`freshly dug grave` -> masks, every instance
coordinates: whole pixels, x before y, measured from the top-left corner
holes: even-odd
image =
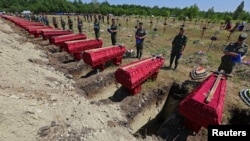
[[[2,101],[4,109],[11,109],[16,117],[17,120],[10,121],[11,124],[5,124],[8,126],[1,126],[4,128],[11,126],[13,131],[13,129],[24,131],[26,131],[25,128],[20,128],[16,121],[20,122],[20,120],[25,121],[23,125],[27,126],[27,125],[31,126],[29,128],[36,132],[38,131],[38,134],[42,132],[51,131],[47,138],[43,136],[44,140],[56,139],[67,140],[79,140],[78,134],[82,140],[82,138],[88,140],[91,138],[97,140],[104,139],[104,138],[108,140],[113,139],[117,140],[117,139],[121,140],[124,136],[123,133],[130,137],[123,140],[133,140],[130,135],[126,134],[127,129],[119,130],[120,126],[118,127],[116,123],[117,121],[121,125],[126,125],[126,121],[122,121],[124,112],[117,106],[123,105],[123,102],[126,101],[130,104],[130,99],[134,99],[134,96],[128,95],[125,90],[114,82],[110,82],[111,84],[116,86],[117,88],[114,92],[112,89],[113,96],[108,99],[100,101],[105,102],[108,104],[104,104],[99,101],[96,103],[103,104],[99,106],[91,104],[89,107],[89,101],[84,99],[83,97],[76,95],[74,92],[70,93],[66,91],[70,90],[66,87],[59,92],[58,91],[54,92],[54,89],[57,88],[59,89],[61,85],[58,85],[63,81],[57,77],[57,72],[61,76],[65,75],[69,78],[76,80],[75,82],[85,79],[92,80],[89,78],[95,78],[99,80],[102,79],[96,76],[102,76],[106,78],[106,74],[102,73],[99,74],[93,73],[95,75],[85,75],[92,71],[91,67],[86,66],[81,62],[74,62],[69,59],[68,63],[64,55],[57,52],[52,48],[56,47],[48,44],[48,41],[44,41],[39,38],[28,37],[20,31],[20,35],[23,36],[18,39],[21,43],[26,45],[25,42],[36,42],[36,50],[43,50],[47,53],[40,54],[44,56],[42,58],[53,58],[57,61],[62,63],[50,63],[53,61],[43,60],[39,57],[39,59],[33,59],[34,57],[29,57],[29,61],[33,63],[40,64],[41,66],[46,65],[45,67],[50,71],[53,69],[54,75],[48,75],[48,73],[41,73],[39,70],[41,69],[35,69],[36,74],[31,78],[35,78],[30,80],[31,84],[28,88],[31,86],[35,88],[35,86],[44,87],[42,94],[50,100],[47,104],[46,102],[47,98],[44,100],[38,95],[32,91],[28,90],[28,89],[21,93],[19,89],[14,91],[14,90],[9,93],[4,94],[5,96]],[[23,107],[15,109],[9,106],[17,107],[19,101],[25,104],[31,102],[22,100],[22,95],[27,95],[27,92],[31,93],[32,97],[37,97],[37,99],[46,104],[41,104],[49,107],[43,110],[43,112],[49,111],[50,114],[46,113],[41,113],[38,117],[44,117],[36,119],[34,117],[38,115],[37,113],[30,110],[25,111],[25,116],[30,115],[30,119],[27,123],[28,119],[22,115],[24,114],[17,114],[23,112]],[[75,124],[64,124],[59,122],[58,119],[49,118],[51,113],[58,113],[56,117],[60,117],[63,121],[65,120],[73,123],[76,122]],[[26,140],[31,140],[30,136],[34,134],[25,132],[25,134],[20,134],[27,136],[26,139],[22,136],[17,132],[16,137]],[[5,84],[0,86],[2,89],[3,87],[7,90],[12,89],[12,83],[8,84],[9,83],[4,82]],[[27,46],[23,46],[19,48],[16,46],[11,46],[9,47],[17,49],[21,52],[25,50]],[[38,76],[42,76],[47,79],[45,85],[39,81]],[[191,138],[194,140],[188,139],[188,140],[192,141],[205,139],[207,136],[203,136],[203,138],[199,138],[196,134],[196,138]],[[30,108],[34,107],[35,111],[38,109],[38,112],[42,112],[32,103],[30,107],[28,104],[29,109]],[[10,99],[14,99],[12,105],[4,102]],[[7,123],[6,120],[9,121],[8,119],[16,119],[11,116],[2,122]],[[31,121],[33,121],[33,119],[37,120],[36,124],[28,123]],[[49,95],[46,92],[49,86],[51,87]],[[93,90],[92,95],[94,99],[97,96]],[[14,94],[18,95],[19,93],[20,98],[15,101],[16,97]],[[76,101],[70,97],[78,97],[77,101]],[[59,73],[54,70],[60,70],[64,74]],[[41,92],[41,89],[35,89],[36,92]],[[14,32],[10,32],[11,36],[15,36]],[[124,96],[116,96],[120,93],[124,94]],[[133,108],[139,109],[137,104],[136,107],[129,106]],[[110,81],[115,78],[107,77]],[[57,55],[63,57],[60,59],[58,59]],[[129,62],[128,59],[125,59],[124,62]],[[4,139],[9,136],[3,135]],[[139,94],[146,94],[144,91]],[[48,127],[43,127],[45,123]],[[15,133],[11,131],[10,134],[15,134]],[[36,105],[40,104],[40,102],[36,103],[35,101]],[[56,127],[55,125],[53,121],[56,121]],[[1,53],[5,55],[3,50]],[[24,64],[25,66],[27,69],[27,64]],[[111,86],[107,86],[105,90],[108,88]],[[91,103],[95,103],[91,99]],[[136,103],[136,100],[131,103]],[[80,121],[84,124],[79,124]],[[15,81],[18,80],[16,76]],[[102,84],[106,85],[103,81]],[[17,65],[23,63],[17,63]],[[50,110],[54,108],[56,110]],[[8,117],[4,115],[0,116]],[[118,118],[119,120],[113,120]],[[201,135],[204,135],[202,131]],[[118,135],[118,138],[114,138]],[[15,61],[20,60],[19,58]],[[55,67],[56,65],[58,65],[57,68]],[[25,82],[29,85],[30,83]],[[103,89],[102,89],[100,93],[101,94]],[[1,132],[4,133],[9,133],[7,132]],[[28,70],[24,72],[29,72]],[[58,115],[61,113],[63,115]],[[108,120],[110,122],[105,122]],[[180,127],[179,125],[175,127]],[[38,66],[34,65],[33,67]],[[131,109],[126,110],[130,111]],[[69,75],[65,74],[69,73]],[[122,114],[122,118],[120,117]],[[100,124],[98,124],[100,120]],[[36,128],[39,126],[40,128]],[[116,132],[109,132],[114,131]]]
[[[160,138],[165,139],[168,141],[176,140],[181,141],[190,141],[199,140],[205,136],[207,136],[206,129],[202,128],[200,132],[194,136],[191,130],[190,130],[184,126],[184,118],[178,111],[178,106],[181,101],[182,100],[196,87],[201,83],[198,81],[195,81],[187,80],[182,83],[173,82],[173,84],[169,92],[169,94],[163,109],[159,114],[157,117],[156,121],[154,121],[142,128],[144,128],[148,130],[147,134],[150,135],[155,135],[159,137]],[[141,133],[145,133],[146,132],[140,131]],[[142,134],[143,137],[146,134]]]
[[[87,98],[90,99],[97,96],[99,94],[103,95],[102,94],[103,89],[105,89],[105,88],[109,90],[111,94],[113,94],[115,90],[111,90],[110,88],[106,88],[115,83],[114,72],[102,73],[95,73],[96,71],[94,70],[89,73],[93,74],[95,74],[89,77],[81,78],[77,80],[76,81],[76,90],[78,94],[82,95]]]
[[[229,112],[231,112],[231,120],[230,118],[229,123],[233,125],[233,124],[236,125],[234,124],[239,125],[237,124],[242,125],[249,125],[250,123],[250,110],[248,109],[240,109],[236,108],[234,109],[233,109]]]
[[[71,55],[66,52],[56,52],[58,53],[49,54],[48,57],[50,63],[49,64],[55,68],[55,69],[64,73],[66,77],[68,75],[73,75],[70,77],[74,78],[78,78],[84,72],[90,71],[91,67],[90,67],[83,62],[82,60],[76,61],[74,61]]]
[[[127,98],[122,99],[121,108],[125,113],[126,117],[128,121],[128,125],[129,125],[133,134],[135,133],[143,126],[148,122],[156,117],[162,109],[166,101],[171,85],[170,83],[162,83],[162,85],[152,90],[146,91],[148,92],[142,92]],[[116,94],[116,98],[117,96],[118,95],[125,95],[121,92],[120,94]]]

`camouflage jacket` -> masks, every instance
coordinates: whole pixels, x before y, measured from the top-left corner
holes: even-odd
[[[178,34],[179,35],[176,35],[172,42],[173,47],[172,45],[172,51],[181,51],[183,46],[186,46],[187,42],[187,36]]]
[[[230,43],[224,50],[224,52],[232,52],[242,55],[240,56],[245,56],[247,54],[248,50],[248,46],[247,44],[239,45],[238,46],[237,42],[235,43]],[[227,55],[225,55],[221,57],[222,61],[226,63],[227,61],[227,63],[232,65],[236,64],[231,61],[231,56]]]

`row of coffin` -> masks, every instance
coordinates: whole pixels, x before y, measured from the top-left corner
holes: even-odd
[[[123,57],[126,52],[126,47],[122,45],[114,45],[106,47],[102,47],[103,43],[103,39],[87,39],[87,36],[84,34],[75,34],[70,31],[66,30],[56,29],[52,27],[43,25],[44,24],[31,21],[17,17],[14,16],[2,15],[2,19],[3,18],[12,22],[16,25],[27,31],[30,35],[34,35],[35,38],[42,36],[44,40],[49,40],[50,44],[53,44],[57,46],[63,51],[65,51],[73,56],[74,60],[78,61],[82,59],[85,63],[89,65],[94,69],[104,70],[104,66],[106,62],[111,61],[116,65],[121,65]],[[149,79],[156,79],[160,68],[164,65],[164,59],[160,56],[154,56],[135,61],[121,66],[115,71],[115,77],[118,83],[122,84],[126,88],[133,94],[137,94],[141,89],[142,83]]]
[[[121,61],[126,50],[124,46],[119,46],[119,45],[107,47],[102,47],[103,40],[89,39],[83,34],[74,34],[69,31],[64,31],[43,26],[39,23],[35,23],[28,21],[15,17],[7,16],[3,17],[13,22],[35,36],[36,37],[43,36],[43,40],[49,39],[50,43],[59,46],[63,50],[73,55],[75,60],[79,60],[83,59],[85,63],[93,67],[93,68],[104,69],[103,64],[108,61],[112,60],[114,64],[118,65],[121,64]],[[210,125],[217,125],[222,123],[222,116],[224,108],[224,102],[226,87],[226,79],[225,75],[213,73],[203,81],[201,85],[193,90],[185,99],[180,102],[179,107],[179,111],[185,118],[185,125],[190,129],[196,132],[196,133],[200,130],[202,126],[206,128]],[[141,86],[144,81],[150,78],[155,80],[160,69],[164,63],[164,59],[160,56],[141,59],[121,66],[116,70],[115,75],[116,80],[120,83],[126,88],[133,94],[137,93],[141,90]]]

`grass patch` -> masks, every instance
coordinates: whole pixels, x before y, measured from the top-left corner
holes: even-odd
[[[166,82],[182,82],[190,79],[189,74],[191,70],[195,67],[200,66],[204,66],[208,71],[213,70],[217,70],[220,63],[221,56],[223,55],[223,48],[231,42],[235,42],[241,32],[237,31],[230,35],[230,32],[226,30],[220,30],[220,22],[215,23],[211,24],[204,32],[204,34],[201,39],[202,32],[202,28],[204,24],[199,24],[195,27],[195,21],[191,21],[186,23],[185,27],[186,29],[185,35],[186,34],[188,38],[187,46],[184,53],[181,58],[178,66],[177,71],[162,69],[161,68],[156,81],[148,81],[143,84],[143,90],[148,90],[156,87],[160,84]],[[132,49],[136,52],[135,45],[135,27],[137,24],[137,20],[142,21],[146,30],[148,35],[145,39],[145,44],[142,57],[149,57],[155,54],[163,54],[164,60],[165,58],[164,66],[168,66],[172,41],[174,37],[178,34],[180,28],[183,23],[183,21],[176,20],[174,26],[171,19],[167,19],[167,25],[164,32],[164,18],[159,18],[159,21],[157,23],[157,19],[153,19],[153,24],[150,30],[150,17],[143,17],[139,19],[132,15],[126,23],[126,18],[122,17],[114,17],[119,19],[120,27],[117,36],[119,44],[124,44],[127,49]],[[245,108],[245,104],[240,100],[238,96],[238,92],[243,88],[250,87],[249,80],[250,76],[246,74],[238,72],[238,74],[233,77],[228,79],[227,84],[227,92],[225,102],[225,119],[230,118],[230,113],[227,111],[231,108],[236,107],[241,108]],[[104,42],[103,47],[110,46],[111,44],[110,34],[107,32],[107,28],[111,25],[106,23],[106,17],[105,19],[105,23],[101,23],[101,32],[100,36]],[[88,38],[94,38],[93,22],[88,22],[83,20],[84,32]],[[77,33],[76,16],[71,16],[74,20],[74,33]],[[211,43],[211,38],[215,32],[219,32],[216,34],[217,40]],[[122,64],[128,63],[136,59],[125,59]],[[197,55],[201,50],[205,55]],[[246,41],[247,44],[250,45],[249,37]],[[49,16],[50,23],[52,23],[52,16]],[[246,60],[250,60],[250,56],[247,56]],[[157,31],[152,30],[157,26]],[[67,16],[63,16],[64,19],[67,20]],[[249,70],[249,65],[248,67],[243,71]],[[61,19],[58,15],[57,20]]]

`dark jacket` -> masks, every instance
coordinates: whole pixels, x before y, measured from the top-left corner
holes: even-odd
[[[147,34],[145,29],[144,28],[140,29],[142,28],[138,28],[135,34],[136,38],[137,36],[141,37],[145,36]],[[140,41],[136,43],[142,43],[144,40],[145,39],[140,39]]]
[[[110,28],[110,30],[117,30],[117,28],[118,28],[116,24],[112,24]],[[111,35],[116,35],[118,33],[116,32],[112,32]]]
[[[248,50],[248,45],[244,44],[240,46],[240,45],[237,44],[237,42],[235,43],[230,43],[224,50],[224,51],[229,52],[233,52],[241,55],[242,56],[246,55]],[[235,65],[235,62],[232,61],[232,56],[227,55],[223,55],[225,56],[222,56],[221,60],[222,62],[227,64],[228,65]]]
[[[172,45],[172,51],[179,52],[182,50],[183,46],[186,46],[187,40],[187,36],[186,35],[182,35],[178,34],[178,36],[177,34],[172,42],[173,47]]]

